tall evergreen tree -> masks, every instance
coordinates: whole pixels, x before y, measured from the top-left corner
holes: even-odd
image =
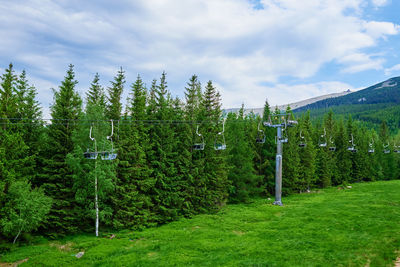
[[[209,81],[206,86],[203,94],[202,101],[200,105],[199,120],[203,122],[202,129],[206,146],[202,154],[204,161],[202,176],[198,181],[202,183],[202,187],[207,191],[199,192],[198,196],[205,194],[204,198],[200,201],[199,206],[208,209],[215,209],[225,204],[228,194],[227,190],[229,182],[227,178],[227,169],[225,151],[215,151],[213,146],[216,135],[218,134],[221,121],[221,105],[220,94],[213,85],[211,81]]]
[[[243,104],[240,110],[238,116],[232,113],[228,116],[227,123],[227,135],[229,136],[228,149],[228,154],[229,154],[227,162],[230,167],[228,174],[228,178],[231,183],[229,192],[230,194],[230,201],[233,203],[246,202],[250,201],[250,198],[259,194],[262,190],[261,184],[262,176],[256,174],[253,163],[254,157],[254,153],[246,134],[246,124],[249,124],[249,118],[244,118],[244,108]]]
[[[300,152],[300,167],[299,172],[300,190],[303,191],[310,190],[315,183],[316,178],[315,177],[315,158],[316,156],[315,145],[312,139],[312,134],[313,130],[310,118],[310,114],[309,112],[301,119],[302,136],[304,136],[305,141],[307,144]]]
[[[108,94],[107,101],[108,99],[107,112],[107,118],[113,120],[117,121],[120,119],[122,112],[122,107],[121,98],[126,80],[125,79],[125,71],[123,71],[122,66],[115,77],[113,81],[111,81],[111,87],[108,88]]]
[[[150,195],[150,189],[154,186],[155,182],[150,175],[150,170],[147,164],[147,158],[145,153],[148,142],[147,133],[144,123],[146,119],[146,89],[139,75],[136,81],[132,86],[131,98],[129,100],[127,108],[129,116],[125,115],[122,121],[120,132],[119,152],[117,169],[116,190],[113,197],[114,213],[114,226],[117,228],[125,227],[134,228],[142,227],[149,224],[154,219],[152,215],[152,203]]]
[[[17,78],[14,72],[13,66],[11,63],[1,77],[0,90],[0,159],[0,217],[5,216],[9,216],[3,208],[6,203],[6,199],[10,186],[17,181],[27,181],[29,178],[31,162],[32,160],[29,154],[28,148],[23,139],[23,134],[21,130],[18,109]]]
[[[44,165],[42,173],[38,179],[37,184],[43,186],[46,194],[54,199],[53,205],[46,223],[43,227],[50,233],[55,233],[64,234],[68,232],[75,232],[78,218],[76,211],[75,193],[73,189],[74,180],[72,171],[66,161],[66,155],[74,150],[74,143],[72,139],[72,134],[77,128],[76,120],[79,119],[81,112],[81,98],[75,90],[76,83],[75,76],[72,63],[68,69],[65,77],[60,86],[58,91],[54,90],[54,102],[51,108],[52,121],[47,130],[47,139],[45,144],[44,159],[43,161]]]

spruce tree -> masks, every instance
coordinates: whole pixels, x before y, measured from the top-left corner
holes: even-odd
[[[305,141],[307,144],[304,148],[300,150],[300,165],[299,174],[300,190],[303,191],[310,190],[316,180],[315,175],[315,167],[316,169],[315,161],[316,153],[315,149],[315,145],[312,139],[313,130],[310,118],[310,112],[308,111],[302,118],[301,122],[302,136],[304,136]]]
[[[221,122],[221,111],[220,94],[213,85],[211,81],[209,81],[206,86],[203,94],[202,101],[200,105],[199,120],[203,122],[202,127],[202,132],[206,145],[202,154],[204,161],[202,176],[199,181],[201,183],[199,186],[198,196],[204,195],[204,197],[199,204],[199,206],[207,209],[214,210],[218,209],[225,204],[228,194],[227,190],[229,182],[227,178],[226,151],[218,151],[214,150],[213,146],[215,138],[219,131]]]
[[[156,215],[156,222],[161,223],[177,219],[179,206],[182,205],[177,188],[177,170],[175,162],[177,154],[174,148],[175,133],[168,122],[173,115],[173,111],[171,98],[167,89],[166,74],[163,72],[159,83],[155,89],[154,99],[156,108],[150,119],[158,123],[150,129],[150,139],[153,144],[152,149],[152,153],[149,158],[153,171],[152,176],[156,181],[152,190],[152,194],[154,206],[154,211]]]
[[[55,233],[63,234],[76,231],[77,221],[79,217],[76,213],[76,209],[75,193],[73,189],[74,182],[73,173],[66,161],[66,155],[74,150],[74,143],[72,137],[73,132],[77,129],[77,121],[80,117],[81,109],[81,98],[75,90],[76,83],[75,74],[73,69],[73,65],[69,65],[66,75],[58,90],[54,90],[54,101],[51,107],[51,123],[48,127],[47,131],[46,146],[42,156],[44,157],[43,162],[44,166],[42,172],[37,180],[37,185],[43,186],[45,193],[53,199],[53,205],[44,227],[48,233],[57,234]]]
[[[348,151],[348,147],[351,146],[350,140],[345,127],[342,119],[337,122],[337,132],[335,140],[336,148],[336,163],[338,167],[338,171],[336,175],[332,178],[333,185],[339,185],[348,183],[350,179],[351,175],[352,162],[350,157],[352,152]]]
[[[10,187],[14,182],[21,181],[25,182],[30,178],[32,162],[32,158],[30,157],[28,148],[24,141],[20,118],[20,114],[18,112],[19,98],[18,100],[17,79],[12,64],[10,64],[1,77],[0,90],[0,163],[0,217],[9,215],[7,211],[3,209],[7,201],[6,197]]]
[[[199,187],[199,182],[203,176],[204,157],[201,155],[204,154],[200,151],[193,150],[193,144],[202,142],[202,139],[197,135],[196,131],[198,126],[201,133],[203,127],[196,122],[199,118],[200,105],[202,98],[201,85],[196,75],[192,75],[185,89],[185,96],[184,119],[189,123],[182,126],[184,129],[183,138],[186,144],[182,144],[191,152],[188,156],[188,166],[189,172],[187,175],[188,184],[186,188],[186,193],[187,197],[185,201],[185,208],[191,212],[195,212],[203,209],[196,203],[200,203],[204,192],[199,193],[203,187]]]
[[[260,145],[258,144],[261,147],[260,160],[261,161],[259,173],[264,175],[264,182],[268,193],[273,194],[274,190],[275,170],[275,151],[276,153],[275,138],[276,134],[275,129],[270,127],[265,127],[262,122],[260,125],[260,130],[264,131],[265,137],[265,143]],[[266,100],[264,105],[262,121],[264,122],[268,121],[269,117],[271,113],[270,107],[268,101]]]
[[[155,184],[154,180],[150,175],[150,170],[147,164],[147,158],[145,153],[148,141],[146,128],[144,122],[146,119],[146,89],[139,75],[136,81],[132,86],[131,98],[128,100],[127,113],[121,122],[117,172],[116,187],[115,193],[113,197],[114,215],[113,225],[117,228],[125,227],[130,228],[139,228],[150,224],[153,219],[152,214],[152,203],[149,191]]]
[[[115,76],[113,81],[111,81],[111,85],[108,89],[108,94],[107,101],[108,99],[107,112],[107,118],[112,120],[117,121],[120,119],[122,111],[122,107],[121,98],[126,80],[125,79],[125,73],[121,67],[116,76]]]
[[[229,199],[231,203],[249,202],[251,198],[257,195],[261,192],[262,188],[260,187],[262,176],[257,175],[253,165],[254,153],[246,134],[246,124],[249,124],[250,120],[248,117],[244,118],[244,109],[243,104],[240,110],[238,116],[232,113],[228,115],[227,124],[227,135],[229,136],[228,149],[228,158],[227,162],[230,167],[228,174],[228,178],[231,183],[229,193],[230,194]]]

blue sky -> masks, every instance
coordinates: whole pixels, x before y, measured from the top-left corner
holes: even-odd
[[[12,62],[18,72],[25,69],[31,82],[37,87],[46,118],[52,101],[52,88],[58,87],[69,64],[74,64],[78,82],[77,88],[83,97],[96,71],[100,74],[102,85],[107,88],[120,66],[126,71],[127,85],[124,97],[128,94],[130,85],[139,73],[148,85],[154,78],[158,79],[164,70],[167,74],[167,80],[171,94],[182,97],[186,83],[192,74],[197,74],[204,85],[210,79],[221,93],[224,107],[238,107],[243,103],[248,107],[262,107],[266,97],[272,105],[289,103],[328,93],[359,89],[400,74],[400,15],[400,1],[390,0],[169,0],[134,0],[96,1],[60,0],[56,1],[40,0],[0,1],[0,72]]]

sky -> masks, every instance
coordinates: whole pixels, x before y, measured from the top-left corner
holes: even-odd
[[[192,75],[196,74],[204,86],[210,79],[221,94],[224,108],[240,107],[241,103],[250,108],[263,107],[266,98],[271,105],[286,104],[329,93],[361,89],[400,74],[400,1],[396,0],[169,0],[59,0],[55,1],[43,0],[0,0],[0,72],[4,74],[4,69],[12,62],[17,73],[25,69],[29,80],[38,89],[38,99],[42,106],[45,117],[49,117],[49,108],[54,100],[51,88],[57,89],[64,78],[69,64],[73,64],[78,82],[77,89],[83,98],[95,74],[99,72],[101,85],[107,88],[121,66],[125,72],[127,81],[123,103],[129,93],[131,85],[139,74],[148,86],[153,79],[159,79],[164,70],[167,75],[168,88],[174,96],[184,97],[184,88]]]

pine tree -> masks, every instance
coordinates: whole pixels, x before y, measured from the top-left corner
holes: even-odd
[[[305,141],[307,144],[300,152],[300,167],[299,172],[300,190],[303,191],[310,190],[315,182],[315,166],[316,168],[315,161],[315,147],[314,143],[312,139],[312,131],[313,133],[312,125],[310,119],[310,114],[308,111],[307,114],[303,117],[301,122],[302,136],[304,136]]]
[[[336,149],[335,154],[336,152],[336,162],[337,166],[339,166],[337,174],[332,179],[333,185],[339,185],[348,183],[351,177],[352,162],[350,157],[352,152],[348,151],[348,147],[351,146],[350,140],[345,128],[343,120],[339,120],[337,124],[338,125],[337,130],[336,138],[335,139]]]
[[[146,119],[146,89],[139,75],[136,81],[132,86],[132,98],[129,99],[127,110],[129,115],[125,115],[122,121],[120,133],[116,186],[116,190],[113,197],[114,215],[113,225],[117,228],[127,227],[130,228],[139,228],[150,224],[153,219],[152,214],[152,204],[149,191],[155,184],[154,178],[150,177],[150,169],[148,168],[146,155],[145,153],[148,141],[147,132],[144,123]]]
[[[196,75],[192,75],[185,89],[185,99],[186,101],[184,109],[184,120],[191,122],[182,126],[183,130],[182,137],[184,144],[181,144],[192,153],[189,153],[187,167],[189,171],[187,179],[188,180],[188,184],[186,188],[186,195],[184,208],[190,213],[195,213],[202,209],[198,203],[200,203],[203,195],[205,195],[203,188],[205,188],[200,186],[203,175],[204,158],[201,151],[193,150],[193,144],[203,142],[196,132],[198,126],[202,132],[201,124],[196,123],[199,118],[200,106],[202,98],[201,85]]]
[[[107,112],[107,118],[112,120],[117,121],[120,119],[122,111],[122,107],[121,98],[126,80],[125,79],[125,73],[121,67],[116,76],[115,76],[113,81],[111,81],[111,87],[108,88],[108,96],[107,101],[108,99]]]
[[[388,180],[395,179],[396,175],[396,165],[394,156],[393,152],[393,148],[390,143],[389,133],[389,129],[387,125],[386,121],[382,121],[380,128],[379,135],[381,143],[384,148],[383,151],[384,155],[381,157],[382,161],[383,173],[384,179]],[[386,153],[385,150],[390,151],[389,153]]]
[[[274,128],[264,126],[263,123],[259,124],[259,128],[264,132],[265,136],[265,144],[255,144],[261,148],[260,157],[260,161],[261,163],[259,167],[260,169],[258,173],[264,175],[264,181],[266,190],[269,194],[273,194],[275,187],[275,154],[276,150],[275,139],[276,133]],[[263,116],[262,118],[263,122],[268,121],[271,113],[270,107],[268,102],[266,99],[263,111]],[[262,132],[257,133],[262,135]]]
[[[18,111],[17,77],[14,73],[13,65],[11,63],[1,77],[0,90],[0,146],[0,217],[7,216],[9,215],[7,211],[2,208],[6,205],[6,197],[10,187],[14,182],[21,181],[26,182],[29,178],[31,162],[32,160],[29,154],[28,148],[23,139],[21,123]]]
[[[225,204],[228,195],[227,190],[229,182],[227,178],[227,169],[225,151],[215,151],[213,146],[216,135],[218,134],[221,121],[221,110],[220,95],[213,85],[211,81],[209,81],[206,86],[203,94],[202,101],[200,105],[199,120],[204,122],[202,129],[206,146],[202,154],[204,161],[202,176],[199,180],[200,184],[197,196],[204,195],[204,198],[200,201],[199,206],[207,209],[214,210]]]
[[[18,98],[18,116],[20,124],[18,130],[22,135],[23,140],[27,147],[26,156],[27,154],[27,163],[26,167],[27,173],[31,182],[35,181],[39,170],[37,168],[38,155],[41,149],[42,135],[44,130],[43,123],[41,120],[42,111],[38,101],[36,100],[37,92],[34,86],[30,85],[26,77],[26,72],[22,71],[16,83],[16,94]]]
[[[179,206],[182,205],[176,186],[179,181],[177,181],[177,169],[175,163],[177,154],[174,148],[175,133],[172,129],[170,124],[166,122],[171,120],[173,110],[171,98],[167,89],[166,75],[164,71],[155,90],[154,94],[156,107],[155,111],[150,118],[159,123],[150,129],[151,142],[153,143],[151,156],[149,158],[153,171],[152,176],[156,181],[152,191],[154,210],[157,216],[157,222],[162,223],[176,219],[179,213]]]
[[[37,186],[43,186],[46,194],[53,198],[53,205],[49,215],[48,219],[45,223],[44,227],[48,233],[56,233],[63,234],[76,231],[77,220],[79,217],[76,213],[75,193],[73,189],[74,180],[72,171],[66,161],[66,155],[74,150],[74,143],[72,139],[72,134],[77,128],[76,120],[80,119],[81,107],[81,98],[75,90],[76,80],[73,65],[69,65],[66,75],[60,86],[58,91],[54,90],[54,102],[51,108],[51,114],[52,118],[51,123],[48,127],[45,151],[43,153],[43,169],[37,182]]]
[[[106,107],[106,101],[103,87],[99,84],[100,78],[99,74],[97,73],[96,73],[94,78],[89,89],[89,90],[86,95],[87,101],[87,105],[99,105],[104,108]]]
[[[230,180],[231,184],[229,192],[230,194],[230,203],[248,202],[253,197],[259,194],[263,188],[259,187],[263,176],[257,175],[253,165],[254,153],[246,134],[246,124],[249,124],[250,120],[249,118],[244,118],[244,109],[243,104],[240,110],[238,116],[232,113],[228,115],[227,124],[227,135],[229,136],[228,149],[228,160],[227,162],[230,167],[228,174],[228,179]]]

